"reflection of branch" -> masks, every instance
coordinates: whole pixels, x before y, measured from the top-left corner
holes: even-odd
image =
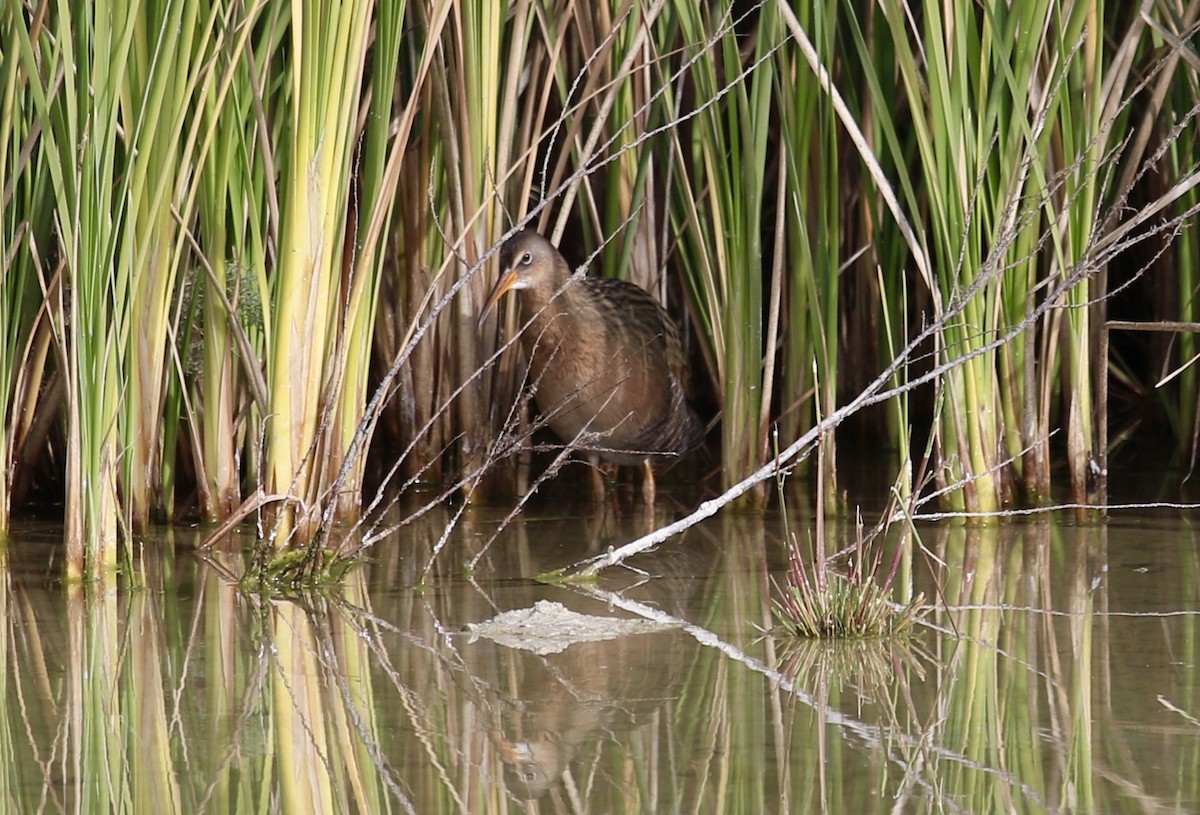
[[[1176,714],[1195,727],[1200,728],[1200,719],[1170,702],[1161,692],[1156,698],[1160,705],[1172,712]]]
[[[912,735],[906,732],[890,731],[880,726],[872,725],[824,705],[817,697],[800,688],[786,676],[705,628],[662,611],[656,607],[627,598],[620,594],[588,585],[573,586],[579,593],[649,620],[680,628],[703,646],[715,649],[735,662],[765,677],[775,685],[787,691],[794,699],[820,713],[825,723],[835,725],[841,730],[861,740],[862,744],[887,756],[888,760],[907,772],[916,769],[892,749],[891,745],[897,743],[947,761],[953,762],[997,778],[1013,789],[1019,790],[1040,808],[1047,806],[1033,787],[1006,770],[981,765],[966,755],[948,748],[930,744],[924,734]],[[927,780],[914,780],[932,795],[936,793]],[[956,807],[954,811],[966,811]],[[944,804],[948,800],[939,798]]]
[[[197,811],[206,811],[211,801],[219,796],[226,773],[236,768],[243,759],[247,741],[253,737],[251,729],[262,712],[261,703],[266,694],[269,661],[265,652],[260,652],[260,657],[251,661],[251,668],[245,676],[245,686],[235,709],[236,714],[232,718],[225,750],[209,769],[212,779],[204,789],[198,801]],[[186,653],[186,658],[181,676],[187,677],[187,664],[192,655],[192,649],[202,642],[200,627],[202,615],[197,615]],[[174,709],[172,719],[173,728],[178,726],[182,734],[180,709],[185,690],[182,685],[173,694]],[[215,599],[201,597],[196,607],[219,602]],[[232,677],[221,675],[221,681],[231,681]],[[258,621],[263,623],[263,630],[268,630],[264,617]],[[224,711],[213,710],[212,715],[223,715]],[[257,604],[257,612],[262,612],[262,606]],[[208,566],[212,568],[213,562],[209,561]]]
[[[328,674],[329,680],[339,691],[347,721],[352,725],[359,739],[359,743],[366,749],[381,778],[406,812],[415,813],[416,809],[399,785],[399,773],[388,761],[369,722],[374,716],[373,712],[361,710],[350,687],[350,679],[344,662],[346,655],[341,653],[334,640],[327,605],[319,618],[311,614],[314,631],[320,648],[316,656]],[[357,647],[363,638],[352,636],[344,640],[348,647]],[[356,633],[361,629],[351,618],[343,623],[351,631]],[[363,683],[363,678],[359,675],[356,680]]]
[[[430,618],[435,621],[436,638],[424,639],[412,631],[397,626],[366,608],[355,606],[343,598],[338,598],[334,601],[348,614],[353,614],[363,624],[352,626],[357,630],[364,645],[375,659],[375,666],[381,669],[395,691],[417,737],[442,781],[444,789],[454,798],[458,811],[467,812],[468,808],[461,792],[452,780],[451,773],[437,754],[437,741],[439,737],[450,740],[443,727],[427,712],[425,703],[430,701],[427,694],[422,694],[405,684],[393,662],[390,653],[384,645],[381,633],[386,632],[399,638],[407,649],[424,651],[430,654],[436,663],[441,663],[454,672],[466,674],[469,679],[474,681],[454,646],[447,629],[438,622],[433,610],[425,606]],[[410,804],[408,811],[415,811]],[[448,696],[438,697],[444,701]]]

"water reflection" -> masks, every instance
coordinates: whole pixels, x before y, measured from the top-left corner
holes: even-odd
[[[520,800],[536,799],[553,792],[562,798],[580,786],[581,780],[604,772],[603,753],[610,742],[638,746],[642,752],[651,748],[663,719],[678,699],[684,676],[686,636],[676,628],[620,637],[609,641],[575,643],[560,653],[544,655],[513,649],[482,639],[460,647],[482,716],[480,723],[502,764],[506,788]],[[621,785],[621,775],[592,782]]]
[[[336,594],[293,602],[247,596],[228,578],[242,567],[238,551],[156,558],[147,543],[129,588],[108,592],[64,589],[52,580],[51,549],[36,535],[16,538],[3,562],[0,793],[5,811],[266,812],[882,812],[1183,812],[1200,810],[1200,684],[1197,673],[1199,559],[1196,534],[1188,524],[1161,516],[1092,527],[1038,523],[981,529],[947,525],[922,528],[914,560],[915,585],[934,605],[914,640],[835,644],[786,641],[773,637],[768,573],[784,564],[779,516],[725,514],[593,586],[554,587],[530,579],[636,534],[646,520],[633,514],[520,520],[489,544],[505,512],[473,509],[444,537],[449,517],[441,510],[381,541]],[[576,642],[557,653],[534,653],[470,635],[466,626],[549,599],[591,617],[655,618],[674,627],[609,640]]]

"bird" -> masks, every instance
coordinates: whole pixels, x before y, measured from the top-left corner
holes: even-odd
[[[648,293],[632,283],[605,277],[573,275],[566,261],[552,243],[533,230],[515,232],[500,248],[500,275],[486,299],[477,324],[481,331],[488,315],[508,291],[517,291],[522,343],[538,410],[553,432],[566,444],[588,453],[594,464],[598,459],[618,465],[641,465],[644,471],[643,496],[646,503],[654,503],[655,489],[653,466],[689,453],[701,445],[707,429],[687,399],[689,370],[678,328],[670,314]]]

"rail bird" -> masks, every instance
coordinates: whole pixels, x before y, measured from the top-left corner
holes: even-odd
[[[478,322],[479,328],[503,296],[512,289],[518,292],[521,342],[528,364],[537,408],[555,434],[568,445],[616,465],[641,465],[645,472],[643,491],[648,504],[654,500],[653,465],[674,459],[700,446],[706,429],[687,399],[688,366],[678,328],[669,314],[649,294],[632,283],[603,277],[574,276],[560,252],[541,235],[528,230],[515,233],[500,251],[500,275],[487,298]]]

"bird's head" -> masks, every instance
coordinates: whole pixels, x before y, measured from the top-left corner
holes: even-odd
[[[556,286],[570,274],[565,261],[552,244],[541,235],[531,230],[524,230],[513,235],[502,247],[500,253],[500,276],[488,296],[479,317],[478,326],[482,326],[489,313],[509,290],[535,288],[541,286]]]

